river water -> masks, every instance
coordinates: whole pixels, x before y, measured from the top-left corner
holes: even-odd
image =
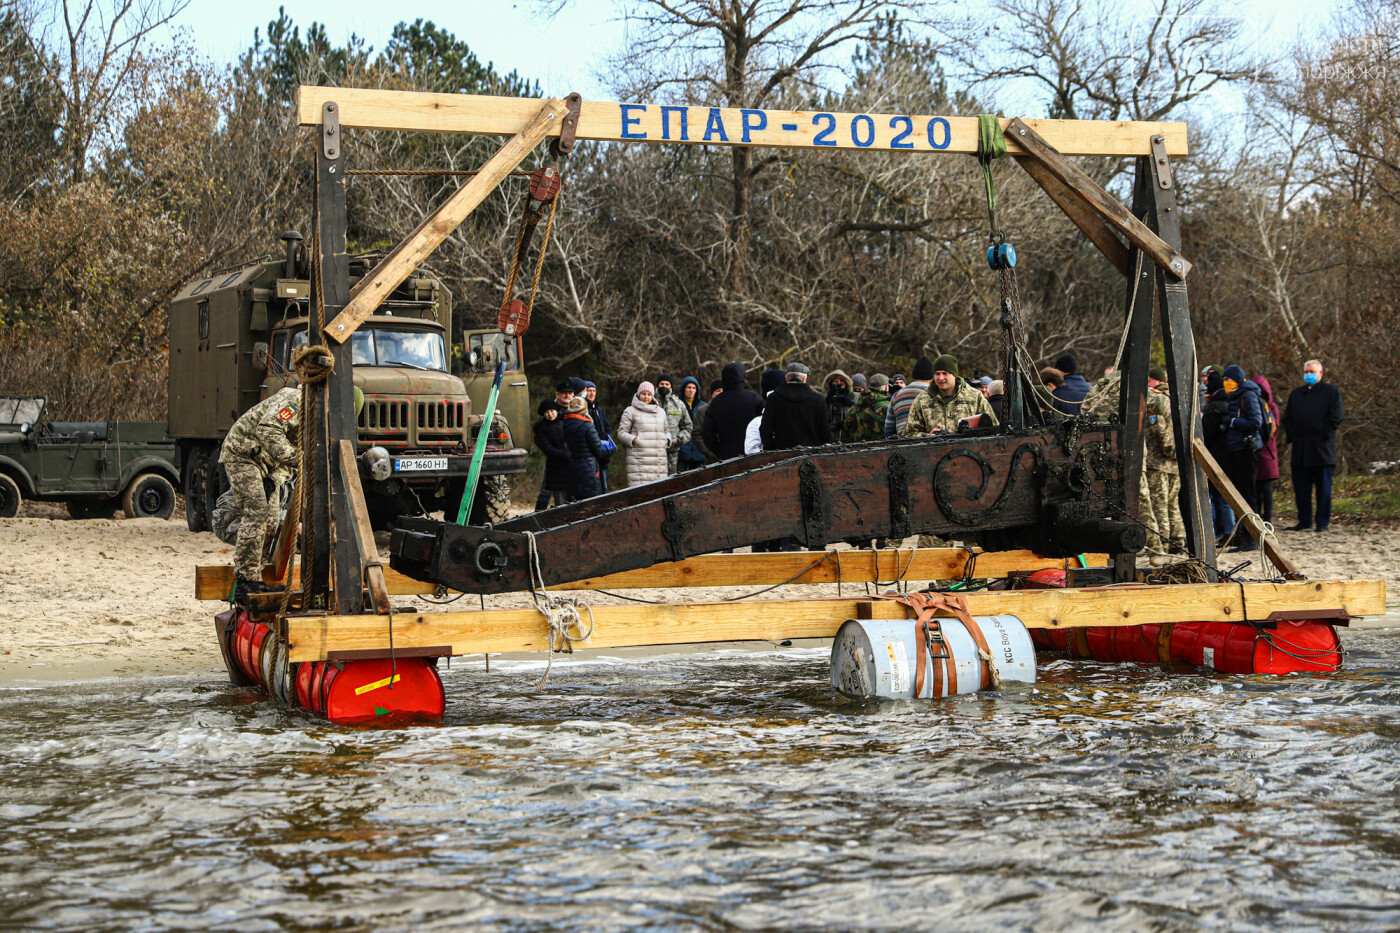
[[[824,648],[672,655],[557,663],[545,690],[532,693],[539,665],[459,660],[446,675],[449,714],[442,725],[383,730],[334,728],[204,677],[0,689],[6,708],[0,744],[0,928],[53,930],[814,929],[1397,929],[1400,915],[1400,630],[1347,632],[1348,665],[1341,675],[1281,678],[1182,673],[1043,657],[1037,687],[935,702],[851,702],[831,692]]]

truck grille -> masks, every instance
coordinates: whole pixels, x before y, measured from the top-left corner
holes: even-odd
[[[454,431],[459,434],[466,421],[466,407],[464,403],[443,401],[434,403],[419,402],[417,406],[419,432],[439,433],[446,431]]]
[[[367,400],[357,420],[359,438],[361,442],[378,443],[389,448],[406,446],[409,432],[409,405],[408,401],[392,400]]]

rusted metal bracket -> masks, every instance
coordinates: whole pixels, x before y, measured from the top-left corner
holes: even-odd
[[[335,161],[339,158],[342,147],[338,105],[333,101],[328,101],[323,105],[322,124],[322,151],[326,159]]]
[[[686,533],[686,525],[679,512],[675,497],[668,497],[662,500],[664,518],[661,527],[662,536],[667,542],[670,548],[672,561],[682,561],[686,556],[684,545],[684,540]]]
[[[581,95],[575,91],[563,99],[567,107],[567,113],[562,121],[560,135],[551,147],[556,157],[567,155],[571,153],[575,146],[581,106]]]
[[[812,460],[807,460],[798,468],[799,484],[805,542],[808,549],[821,549],[825,547],[828,539],[826,496],[820,472]]]
[[[1154,135],[1150,139],[1151,159],[1159,187],[1163,189],[1169,189],[1173,187],[1173,182],[1169,159],[1166,149],[1164,136]]]

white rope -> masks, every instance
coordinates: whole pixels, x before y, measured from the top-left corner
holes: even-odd
[[[1221,545],[1218,550],[1223,553],[1244,529],[1245,537],[1253,537],[1245,527],[1245,520],[1251,517],[1255,520],[1261,530],[1257,543],[1261,558],[1261,564],[1266,562],[1274,568],[1276,577],[1282,575],[1282,570],[1275,565],[1269,557],[1265,542],[1272,539],[1276,549],[1280,549],[1280,543],[1276,536],[1274,527],[1271,522],[1266,521],[1256,512],[1251,511],[1237,517],[1234,529]]]
[[[594,619],[590,604],[575,597],[563,597],[548,593],[544,583],[534,532],[524,531],[528,541],[528,554],[532,588],[531,592],[536,610],[544,615],[549,626],[549,652],[546,670],[536,688],[536,692],[540,691],[547,683],[552,666],[553,653],[573,653],[575,641],[582,643],[590,639],[594,629]],[[587,630],[583,631],[583,623],[580,609],[586,610],[589,618]],[[576,629],[582,634],[572,635],[571,629]]]

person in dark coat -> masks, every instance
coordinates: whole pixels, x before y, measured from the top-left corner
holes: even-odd
[[[1075,415],[1079,413],[1081,404],[1092,388],[1083,375],[1078,372],[1077,358],[1071,353],[1064,353],[1055,361],[1054,368],[1063,373],[1064,383],[1052,392],[1056,400],[1053,404],[1055,410],[1068,415]]]
[[[544,399],[536,409],[541,417],[534,425],[533,436],[535,444],[545,456],[545,469],[540,492],[534,510],[539,511],[549,507],[552,497],[556,505],[568,503],[569,471],[569,451],[565,440],[562,420],[563,408],[553,399]]]
[[[831,438],[826,402],[824,397],[806,385],[807,369],[804,364],[789,364],[786,381],[769,396],[760,425],[760,435],[764,451],[770,451],[823,445],[829,443]]]
[[[988,387],[988,400],[999,424],[1005,422],[1005,384],[1003,380],[993,380]]]
[[[612,426],[603,408],[597,401],[597,388],[593,382],[584,380],[583,397],[587,400],[589,416],[592,420],[600,441],[604,446],[603,456],[599,460],[599,472],[603,493],[608,491],[607,473],[609,464],[615,449],[615,441],[612,437]],[[613,451],[608,451],[604,442],[613,441]]]
[[[1256,486],[1260,517],[1266,522],[1272,522],[1274,507],[1274,490],[1279,474],[1277,446],[1278,440],[1278,426],[1281,418],[1279,409],[1274,400],[1271,384],[1266,377],[1260,375],[1253,378],[1260,391],[1262,402],[1266,409],[1266,413],[1271,413],[1275,427],[1266,440],[1260,452],[1258,468],[1256,472]]]
[[[1264,422],[1263,409],[1258,386],[1247,378],[1243,368],[1233,363],[1225,369],[1223,383],[1228,409],[1226,438],[1227,460],[1223,465],[1230,480],[1243,497],[1251,511],[1258,513],[1256,477],[1262,440],[1260,434]],[[1256,550],[1258,543],[1248,539],[1240,541],[1239,550]]]
[[[703,439],[703,420],[708,404],[700,396],[700,388],[698,380],[692,376],[686,376],[680,381],[679,396],[690,416],[692,427],[691,438],[678,450],[678,466],[680,471],[694,470],[706,464],[708,448]]]
[[[600,460],[603,454],[599,437],[592,419],[589,415],[587,400],[581,396],[577,396],[570,402],[563,420],[563,432],[568,452],[568,485],[569,501],[576,501],[600,495],[603,491],[600,475]]]
[[[1228,460],[1227,436],[1229,412],[1229,404],[1224,396],[1223,373],[1217,370],[1208,372],[1206,387],[1206,401],[1202,413],[1204,443],[1210,453],[1223,468]],[[1233,511],[1213,486],[1209,486],[1214,528],[1217,544],[1222,544],[1235,531],[1235,517]]]
[[[1332,476],[1336,461],[1336,431],[1345,418],[1341,392],[1335,385],[1324,381],[1322,364],[1317,360],[1310,360],[1304,365],[1304,385],[1291,391],[1281,421],[1286,441],[1292,445],[1290,464],[1298,513],[1298,523],[1290,530],[1306,530],[1316,520],[1315,531],[1326,532],[1330,522]],[[1315,516],[1312,501],[1314,488],[1317,502]]]
[[[702,431],[704,443],[718,459],[725,460],[744,455],[744,437],[749,422],[764,410],[764,401],[758,394],[745,386],[745,368],[741,362],[733,361],[723,367],[721,381],[722,390],[718,397],[712,397],[703,418]]]

